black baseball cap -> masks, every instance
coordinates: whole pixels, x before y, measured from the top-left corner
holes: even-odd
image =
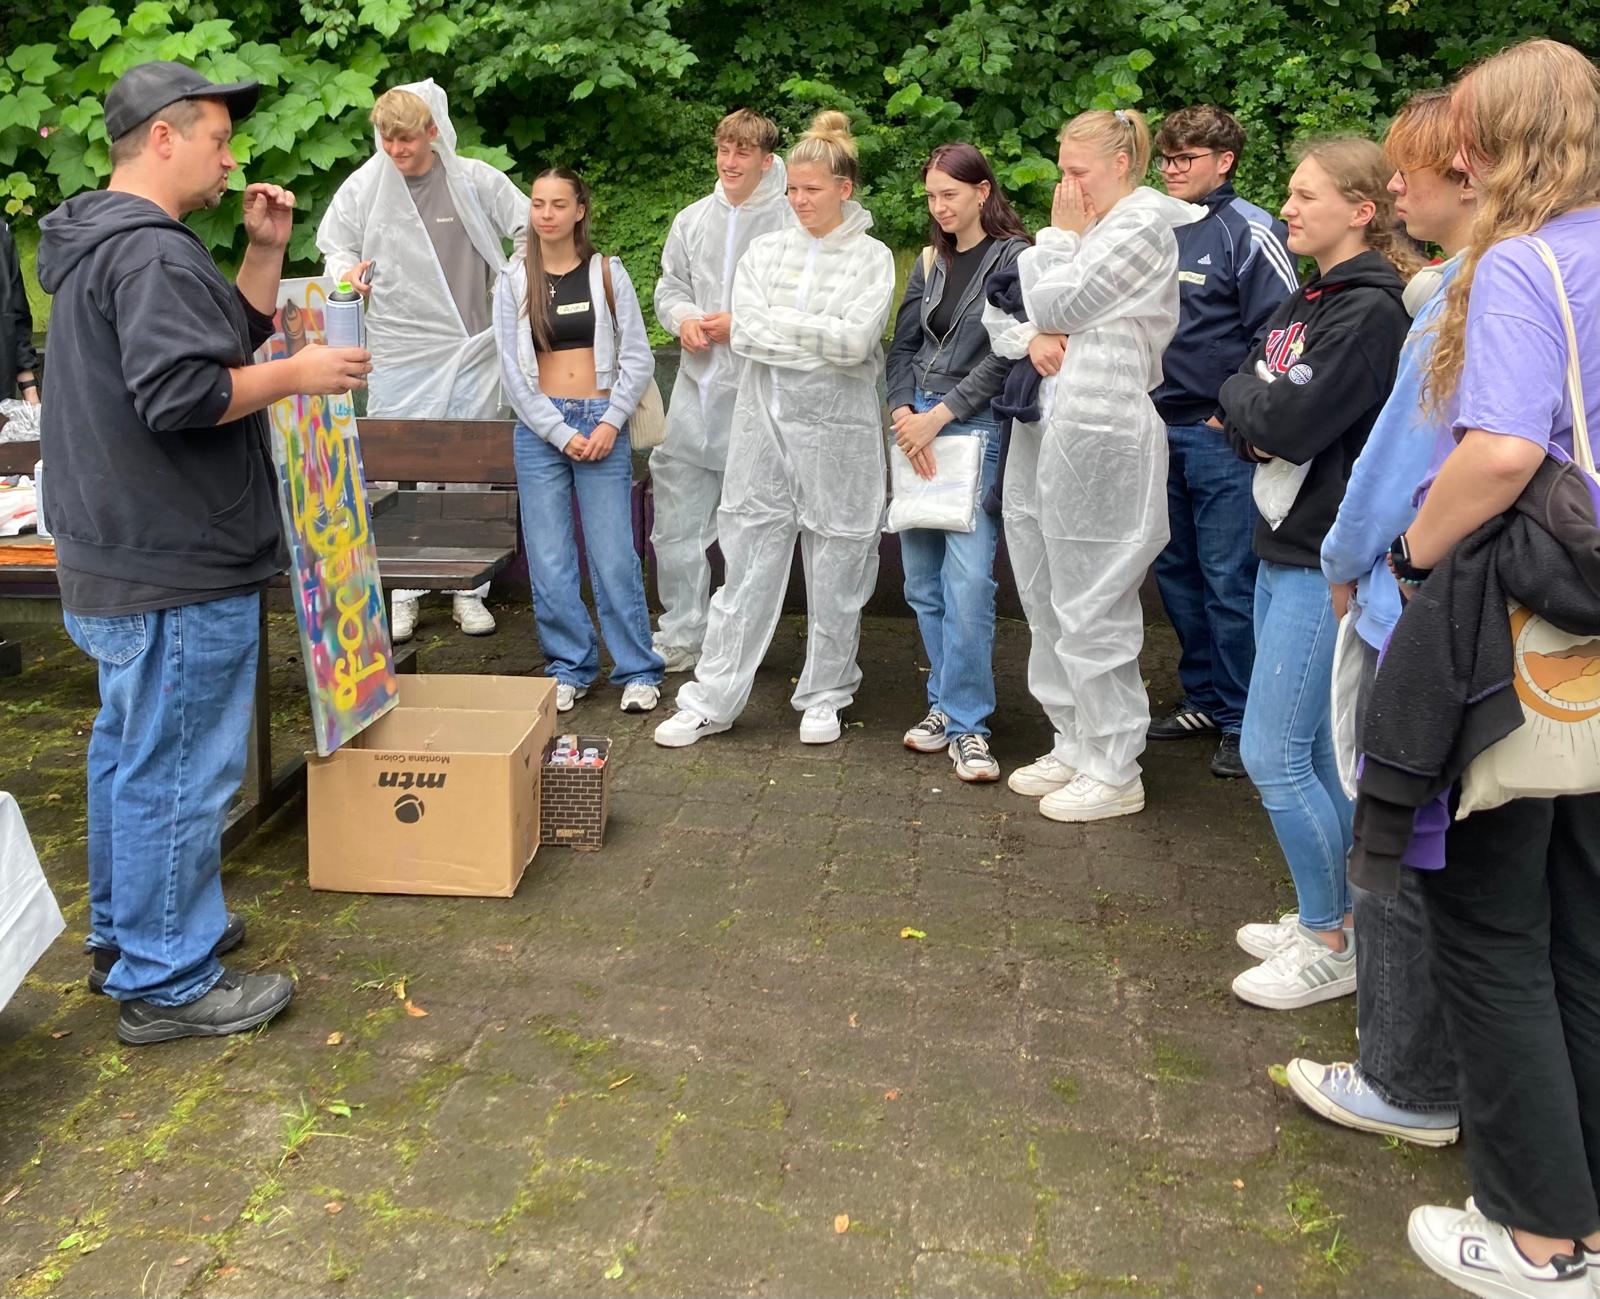
[[[212,83],[192,68],[174,61],[153,61],[134,66],[120,76],[106,95],[104,114],[108,137],[114,142],[167,106],[179,101],[200,98],[215,98],[223,101],[235,123],[252,112],[259,99],[260,83],[254,80],[222,85]]]

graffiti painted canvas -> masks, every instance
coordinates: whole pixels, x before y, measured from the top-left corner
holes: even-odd
[[[317,753],[326,757],[395,705],[398,691],[352,401],[349,394],[331,397],[298,395],[276,402],[268,411],[290,562],[290,574],[308,684]],[[261,351],[262,360],[282,359],[310,343],[322,343],[328,280],[315,278],[282,281],[275,333]]]

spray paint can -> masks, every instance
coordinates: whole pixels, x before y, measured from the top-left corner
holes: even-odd
[[[361,297],[348,281],[341,281],[327,300],[325,310],[325,337],[329,347],[364,347],[364,315]]]

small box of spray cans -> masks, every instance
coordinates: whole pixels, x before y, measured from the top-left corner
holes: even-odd
[[[610,738],[567,734],[554,737],[542,763],[540,793],[541,843],[594,849],[602,846],[608,810]]]

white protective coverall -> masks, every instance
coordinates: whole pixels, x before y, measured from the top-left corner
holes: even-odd
[[[883,364],[881,340],[893,303],[895,268],[889,248],[866,233],[873,219],[857,202],[845,203],[843,224],[819,240],[797,225],[756,239],[737,267],[733,293],[732,351],[748,361],[740,374],[718,524],[728,577],[714,597],[696,679],[679,690],[677,706],[714,721],[731,721],[743,710],[780,616],[797,534],[801,537],[809,619],[806,662],[791,700],[795,709],[848,706],[861,679],[857,657],[861,608],[874,590],[886,493],[885,435],[878,384]]]
[[[699,650],[705,635],[710,595],[710,568],[706,553],[717,534],[716,524],[741,362],[728,345],[713,345],[700,353],[683,352],[668,408],[666,439],[650,456],[655,516],[651,537],[662,611],[656,640],[662,646]],[[676,337],[686,321],[731,310],[735,268],[754,238],[795,224],[786,196],[786,168],[777,157],[751,196],[740,206],[731,205],[719,180],[714,192],[682,210],[675,218],[663,251],[653,305],[659,322]]]
[[[401,173],[385,153],[375,131],[376,153],[341,185],[318,229],[317,240],[329,276],[336,279],[362,260],[376,259],[378,264],[365,320],[375,367],[369,379],[367,411],[370,417],[488,419],[502,415],[497,349],[492,327],[469,338],[425,227]],[[530,201],[511,179],[488,163],[458,156],[445,93],[431,79],[399,87],[425,100],[439,131],[433,145],[464,230],[490,269],[489,284],[508,266],[503,240],[524,238]]]
[[[1122,787],[1138,776],[1150,711],[1138,664],[1144,631],[1139,591],[1148,567],[1167,542],[1167,431],[1147,394],[1161,382],[1161,357],[1179,321],[1178,256],[1174,228],[1202,218],[1206,211],[1143,186],[1119,202],[1083,236],[1048,227],[1018,261],[1027,325],[988,305],[984,318],[997,354],[1025,357],[1029,340],[1042,331],[1069,336],[1060,374],[1042,385],[1040,423],[1014,423],[1007,459],[1002,510],[1009,554],[1031,634],[1028,686],[1055,728],[1054,757],[1105,784]]]

